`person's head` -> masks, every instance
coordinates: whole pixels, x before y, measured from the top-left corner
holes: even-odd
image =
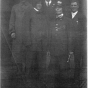
[[[59,15],[63,13],[62,2],[63,1],[58,0],[56,4],[55,10],[57,15]]]
[[[71,3],[71,11],[74,12],[78,11],[79,5],[78,1],[77,0],[73,0]]]
[[[42,6],[41,2],[38,2],[36,5],[36,7],[39,11],[42,7]]]

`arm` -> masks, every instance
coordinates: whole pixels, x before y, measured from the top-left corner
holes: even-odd
[[[29,31],[30,33],[31,29],[31,25],[32,15],[32,10],[30,8],[26,10],[22,21],[24,22],[22,22],[23,26],[22,24],[23,28],[22,26],[24,32]]]
[[[22,26],[23,36],[23,40],[26,45],[29,45],[31,42],[31,25],[32,15],[32,11],[29,9],[27,9],[24,15],[22,24],[23,28]]]
[[[74,61],[74,26],[72,20],[70,20],[68,24],[68,49],[69,53],[68,54],[68,61],[66,62],[70,62],[70,68],[74,68],[74,64],[75,66]]]
[[[69,53],[72,53],[73,52],[74,42],[74,26],[72,20],[70,20],[68,24],[68,47]]]
[[[82,50],[81,49],[82,53],[81,56],[82,54],[83,63],[83,65],[86,60],[87,52],[86,48],[87,46],[87,20],[85,16],[83,14],[79,19],[80,24],[79,28],[80,32],[81,37],[80,35],[81,42],[81,46]]]

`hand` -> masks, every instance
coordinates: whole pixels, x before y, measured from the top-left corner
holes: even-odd
[[[15,38],[16,37],[15,33],[12,33],[11,36],[11,38]]]
[[[71,61],[70,60],[71,58],[72,60],[74,56],[73,52],[69,52],[68,61],[67,62]]]

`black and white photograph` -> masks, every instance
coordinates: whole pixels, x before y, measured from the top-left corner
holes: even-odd
[[[3,88],[87,88],[87,0],[1,0],[1,30],[1,48],[0,46],[1,56],[1,72],[0,70],[1,78],[1,82],[0,87]]]

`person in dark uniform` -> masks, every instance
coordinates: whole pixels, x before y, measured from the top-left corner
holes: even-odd
[[[26,35],[28,34],[24,33],[24,30],[22,30],[22,22],[24,15],[25,12],[27,8],[31,9],[32,7],[31,3],[30,5],[29,2],[26,0],[20,0],[20,3],[13,6],[12,8],[10,20],[9,27],[9,34],[11,35],[12,41],[12,54],[13,62],[14,60],[17,65],[19,70],[18,74],[21,70],[21,74],[23,71],[22,71],[25,67],[25,56],[24,52],[26,48],[23,43],[24,38],[23,34]]]
[[[48,81],[48,84],[45,85],[49,86],[52,85],[54,86],[55,81],[55,77],[58,77],[55,75],[61,75],[57,78],[61,77],[64,78],[69,78],[70,74],[68,76],[68,58],[69,54],[72,50],[71,49],[71,42],[72,38],[71,40],[72,23],[71,25],[72,21],[69,18],[65,17],[63,13],[62,3],[63,2],[59,0],[55,3],[57,4],[52,8],[55,10],[53,10],[55,14],[53,16],[51,13],[51,16],[47,18],[47,25],[45,29],[45,33],[41,44],[42,48],[41,52],[43,52],[40,58],[41,59],[42,59],[40,63],[43,63],[40,65],[41,71],[42,69],[41,74],[43,78],[41,79]],[[52,80],[52,81],[50,80],[51,78]]]
[[[83,64],[81,64],[83,60],[85,54],[83,53],[85,52],[84,49],[85,45],[84,47],[85,44],[84,44],[86,41],[86,20],[84,15],[80,12],[79,11],[79,4],[78,0],[72,0],[71,3],[70,8],[71,6],[71,11],[68,15],[69,18],[72,19],[73,23],[73,37],[74,35],[73,39],[74,37],[73,45],[73,49],[75,64],[75,73],[74,74],[75,80],[79,80],[80,72],[80,70],[82,66],[81,65]]]

